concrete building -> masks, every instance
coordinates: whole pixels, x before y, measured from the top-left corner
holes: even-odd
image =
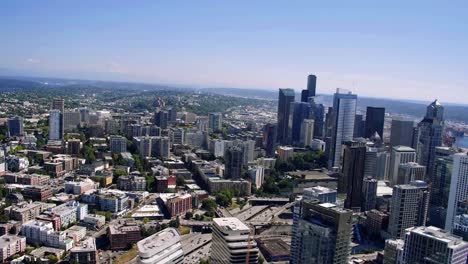
[[[120,153],[127,152],[127,139],[124,137],[116,135],[111,135],[109,139],[109,144],[110,152],[113,153]]]
[[[346,91],[338,88],[334,95],[332,121],[331,142],[329,160],[329,168],[341,166],[342,143],[344,142],[353,140],[355,119],[357,103],[357,95],[353,94],[349,91]]]
[[[404,184],[409,184],[410,182],[417,181],[424,181],[425,179],[426,171],[426,167],[414,162],[410,162],[408,163],[404,163],[399,165],[398,168],[397,178],[395,184],[399,185]]]
[[[445,229],[450,232],[453,228],[453,224],[456,214],[456,210],[458,203],[468,199],[468,153],[458,153],[453,155],[453,168],[451,178],[450,188],[449,195],[446,220],[445,225]]]
[[[76,129],[80,126],[81,121],[81,117],[79,112],[75,111],[65,111],[63,114],[63,123],[64,131],[68,131]]]
[[[211,250],[211,263],[216,264],[245,263],[258,264],[258,256],[259,250],[256,242],[251,235],[251,230],[243,223],[239,219],[231,217],[233,218],[213,218],[213,234]],[[246,260],[247,254],[250,254],[247,262]]]
[[[375,209],[370,209],[372,210],[366,211],[366,217],[365,226],[368,234],[373,237],[380,237],[382,231],[387,230],[388,226],[388,221],[389,217],[388,214],[379,211]]]
[[[313,139],[310,145],[311,149],[314,150],[318,150],[320,151],[325,152],[326,146],[325,141],[318,139]]]
[[[46,175],[33,174],[13,173],[7,173],[3,176],[5,183],[10,184],[32,185],[47,185],[50,179],[50,176]]]
[[[388,179],[384,179],[389,181],[393,187],[397,182],[398,170],[400,164],[408,163],[411,162],[415,162],[416,158],[416,151],[413,149],[409,147],[401,146],[394,146],[392,149],[390,158],[389,171]]]
[[[453,264],[464,264],[467,262],[468,252],[468,243],[463,241],[461,238],[454,236],[439,228],[430,226],[428,227],[421,226],[410,228],[406,231],[403,255],[403,263],[423,263],[444,264],[448,263]]]
[[[251,177],[252,181],[255,185],[257,189],[261,187],[263,185],[265,176],[265,168],[261,166],[257,166],[249,168],[249,173]]]
[[[311,146],[314,136],[314,125],[315,121],[312,119],[304,119],[302,122],[300,134],[300,142],[302,146]]]
[[[18,204],[10,206],[4,209],[5,216],[6,214],[10,219],[18,221],[21,223],[24,223],[34,219],[44,211],[55,206],[54,204],[51,204],[39,202],[32,202],[30,203],[24,202]]]
[[[91,230],[97,230],[104,226],[105,222],[105,216],[101,215],[87,214],[82,220],[80,224]]]
[[[386,264],[403,264],[403,262],[404,240],[400,239],[388,239],[385,241],[384,258],[383,263]]]
[[[317,200],[309,200],[305,197],[297,200],[294,206],[291,251],[291,264],[313,263],[330,264],[348,264],[348,260],[351,252],[352,211],[340,208],[333,204],[327,203],[321,203]]]
[[[22,193],[25,199],[29,199],[35,201],[45,201],[47,200],[53,196],[53,192],[52,188],[46,185],[41,185],[43,186],[30,186],[23,189]]]
[[[294,153],[294,149],[291,147],[283,146],[279,146],[277,150],[278,154],[278,160],[284,162],[288,161],[289,159],[293,157]]]
[[[75,261],[76,263],[85,264],[98,264],[99,262],[99,258],[98,253],[96,247],[96,242],[94,237],[89,237],[84,240],[76,244],[70,251],[70,261]]]
[[[428,186],[425,182],[417,181],[406,185],[397,185],[393,187],[393,192],[390,207],[390,215],[388,232],[389,232],[392,238],[400,239],[404,237],[406,229],[415,226],[424,226],[426,223],[429,204],[429,193]]]
[[[368,176],[363,180],[362,197],[363,201],[362,202],[362,206],[361,210],[365,212],[376,208],[377,200],[377,191],[378,181],[372,177]]]
[[[314,186],[316,187],[304,188],[303,192],[303,196],[307,199],[311,200],[316,199],[323,203],[330,203],[335,204],[336,202],[337,194],[336,190],[332,190],[332,189],[320,186]]]
[[[188,210],[189,212],[192,208],[192,197],[189,193],[183,194],[163,193],[159,195],[158,201],[162,202],[162,203],[167,211],[169,217],[184,215]]]
[[[39,243],[50,247],[63,249],[67,251],[72,248],[73,240],[69,238],[67,238],[65,232],[54,231],[53,223],[39,220],[32,220],[25,223],[21,226],[21,234],[26,237],[27,243],[32,244]]]
[[[147,187],[146,179],[147,178],[134,175],[130,175],[126,176],[120,176],[118,179],[118,184],[117,182],[118,189],[126,191],[146,191]]]
[[[98,188],[100,183],[96,183],[90,179],[87,178],[83,180],[76,182],[65,182],[64,189],[65,192],[71,194],[80,195],[84,193]]]
[[[65,228],[74,223],[83,219],[88,213],[88,206],[89,205],[73,201],[59,205],[55,207],[48,209],[47,213],[56,216],[60,217],[60,226]]]
[[[1,236],[0,237],[0,259],[1,263],[6,262],[7,258],[14,256],[16,254],[23,254],[26,248],[26,238],[24,237],[13,235],[3,235]]]
[[[138,255],[138,263],[141,264],[166,263],[169,264],[182,264],[184,261],[184,254],[180,240],[180,236],[177,230],[173,228],[167,228],[140,241],[137,243]]]

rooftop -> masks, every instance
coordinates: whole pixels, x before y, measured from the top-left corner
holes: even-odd
[[[88,237],[74,246],[71,250],[72,254],[73,252],[90,251],[96,251],[96,245],[95,238],[93,237]]]
[[[25,238],[20,236],[5,234],[7,235],[0,236],[0,248],[4,248],[8,245],[13,243],[19,240]]]
[[[180,236],[177,230],[173,228],[167,228],[157,233],[142,240],[137,243],[137,247],[140,254],[158,253],[175,244],[180,242]]]
[[[418,227],[415,227],[407,229],[407,231],[421,235],[429,238],[438,240],[447,243],[449,247],[454,248],[452,247],[466,246],[468,242],[465,242],[459,237],[451,234],[442,229],[432,226],[424,227],[426,226],[422,226]]]
[[[395,146],[394,145],[393,150],[400,152],[415,152],[415,149],[405,146],[398,145],[400,146]]]
[[[250,231],[250,229],[243,223],[237,218],[233,217],[228,217],[230,218],[214,218],[213,221],[215,224],[226,231]]]

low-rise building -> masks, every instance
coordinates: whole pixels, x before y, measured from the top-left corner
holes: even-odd
[[[60,248],[67,251],[71,248],[73,244],[73,240],[66,237],[65,232],[55,231],[53,227],[52,223],[39,220],[31,220],[31,221],[24,223],[21,228],[21,234],[26,237],[26,241],[31,244],[37,243],[56,248]]]
[[[105,224],[105,216],[101,215],[88,214],[88,215],[84,217],[80,224],[91,230],[97,230],[104,226]]]
[[[3,176],[5,183],[12,184],[33,185],[33,186],[40,185],[45,185],[49,182],[50,178],[48,175],[31,174],[15,173],[8,173]]]
[[[140,228],[136,222],[132,219],[122,219],[111,222],[109,225],[107,233],[110,244],[110,250],[122,250],[130,248],[132,244],[133,244],[141,240]]]
[[[65,185],[65,192],[77,195],[80,195],[88,191],[96,189],[99,187],[99,184],[87,178],[81,181],[75,182],[66,182]]]
[[[0,261],[3,263],[8,258],[16,254],[19,254],[24,252],[26,247],[26,238],[24,237],[13,235],[4,235],[0,236]]]
[[[9,216],[10,219],[18,221],[21,223],[25,223],[26,222],[34,219],[44,211],[55,206],[54,204],[51,204],[39,202],[23,202],[18,204],[10,206],[4,209],[4,213]]]
[[[86,227],[84,227],[75,225],[65,230],[66,236],[72,239],[73,239],[74,243],[75,244],[85,238],[86,234]]]
[[[183,194],[163,193],[158,197],[158,201],[162,202],[162,203],[166,210],[169,217],[179,216],[184,214],[192,209],[192,197],[191,195],[187,193]]]
[[[22,193],[25,199],[29,199],[35,201],[45,201],[52,197],[53,195],[53,191],[51,187],[46,185],[41,185],[43,186],[30,186],[23,189]]]
[[[381,231],[385,231],[388,227],[388,224],[389,218],[388,214],[381,212],[375,209],[373,209],[367,212],[366,213],[366,222],[365,222],[367,233],[372,236],[376,236],[379,237],[381,233]]]
[[[120,190],[131,191],[145,191],[146,189],[146,181],[145,177],[142,177],[134,175],[130,175],[126,176],[120,176],[118,179],[118,187]]]
[[[85,264],[95,264],[99,263],[99,259],[98,254],[96,248],[96,243],[95,238],[91,237],[87,237],[87,238],[80,242],[75,245],[70,251],[70,261],[75,261],[76,263]]]

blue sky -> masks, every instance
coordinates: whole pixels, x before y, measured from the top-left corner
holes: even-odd
[[[70,0],[66,1],[2,0],[0,6],[0,74],[16,74],[89,79],[135,81],[201,87],[227,87],[275,89],[288,86],[297,90],[305,88],[307,74],[314,73],[318,76],[318,93],[331,93],[338,87],[347,88],[362,96],[431,100],[436,97],[443,102],[468,103],[468,1],[384,1],[273,1],[203,1],[168,1]]]

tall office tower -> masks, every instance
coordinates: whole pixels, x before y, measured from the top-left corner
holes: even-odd
[[[63,130],[62,121],[62,115],[60,111],[55,109],[56,110],[50,110],[49,113],[49,140],[61,140],[62,138],[62,128]]]
[[[346,191],[347,195],[344,203],[344,207],[351,210],[359,212],[362,206],[362,194],[364,175],[365,160],[366,150],[365,143],[362,143],[354,141],[348,141],[343,144],[343,151],[342,174],[340,176],[338,192],[342,193]]]
[[[364,175],[367,176],[377,177],[377,173],[378,161],[377,157],[379,152],[379,149],[375,147],[366,147],[365,164]]]
[[[410,162],[408,163],[404,163],[399,165],[398,170],[396,182],[395,184],[397,185],[408,184],[411,182],[416,181],[424,181],[425,179],[426,167],[414,162]]]
[[[290,263],[293,264],[347,264],[351,251],[352,211],[340,208],[333,204],[329,203],[322,203],[317,199],[310,200],[303,198],[297,200],[294,206]]]
[[[236,179],[241,178],[244,156],[243,149],[239,146],[233,146],[228,148],[225,152],[225,170],[226,178],[231,178]]]
[[[422,165],[426,166],[428,173],[432,173],[434,164],[435,156],[435,148],[442,145],[442,135],[444,124],[444,117],[443,115],[444,109],[436,99],[435,101],[428,106],[425,118],[418,124],[418,131],[416,144],[417,156],[417,162]]]
[[[177,230],[173,228],[167,228],[157,233],[137,242],[138,256],[138,263],[141,264],[167,263],[168,264],[182,264],[184,261],[184,254],[182,248],[180,236]]]
[[[199,116],[196,121],[197,129],[201,131],[207,132],[209,127],[209,120],[207,116]]]
[[[81,122],[80,113],[76,111],[65,111],[63,114],[64,130],[72,130],[77,129],[80,125]]]
[[[413,145],[413,135],[415,126],[413,121],[393,119],[391,123],[390,145],[395,146],[401,145],[403,146],[412,147]]]
[[[295,94],[293,89],[279,89],[279,96],[278,107],[277,118],[278,122],[277,133],[277,142],[284,144],[289,144],[288,139],[290,135],[289,130],[289,122],[291,103],[294,103]]]
[[[429,224],[444,229],[446,220],[448,203],[450,190],[451,178],[453,166],[453,156],[456,152],[452,149],[447,147],[436,147],[436,156],[433,175],[431,182],[432,187],[431,192],[431,197],[429,215]]]
[[[168,126],[169,115],[167,111],[158,109],[155,113],[154,120],[154,124],[162,129],[166,129]]]
[[[24,134],[23,129],[23,118],[21,117],[14,117],[8,119],[8,132],[10,137],[18,136],[22,136]]]
[[[405,238],[403,257],[403,263],[420,263],[443,264],[463,264],[467,263],[468,249],[468,243],[461,240],[461,238],[452,235],[439,228],[431,226],[427,227],[423,226],[408,228]]]
[[[303,146],[310,146],[314,137],[314,123],[316,122],[312,119],[304,119],[301,126],[300,137],[300,144]]]
[[[80,122],[84,124],[87,124],[89,121],[89,109],[87,108],[81,108],[79,109],[80,117]]]
[[[353,94],[349,91],[345,91],[338,88],[334,96],[332,122],[331,145],[329,161],[329,168],[335,167],[339,167],[340,165],[342,149],[342,143],[353,139],[355,115],[356,115],[357,95]]]
[[[110,152],[113,153],[120,153],[127,152],[127,141],[125,137],[116,135],[111,135],[109,141]]]
[[[314,138],[317,138],[322,139],[324,134],[324,120],[325,110],[323,104],[320,104],[316,103],[314,97],[309,98],[309,100],[311,106],[312,112],[312,113],[310,118],[314,119]]]
[[[301,126],[304,119],[308,119],[312,115],[312,111],[310,103],[298,102],[294,102],[290,104],[291,110],[290,108],[289,126],[288,131],[290,131],[288,142],[289,142],[297,146],[300,142]]]
[[[251,230],[243,223],[238,219],[233,217],[231,218],[214,218],[212,228],[213,230],[211,250],[211,263],[215,264],[246,263],[254,264],[258,263],[258,258],[259,250],[256,242],[251,234]]]
[[[415,226],[423,226],[426,224],[429,202],[429,193],[428,186],[425,182],[419,181],[404,185],[398,185],[394,186],[390,205],[390,215],[388,231],[393,238],[403,238],[406,229]]]
[[[376,131],[379,135],[379,136],[383,138],[383,134],[385,117],[385,108],[379,107],[367,107],[366,112],[365,133],[365,137],[368,138],[372,137],[375,133]]]
[[[395,185],[397,183],[398,169],[400,164],[411,162],[415,162],[416,157],[416,153],[415,150],[409,147],[403,146],[394,146],[392,149],[390,158],[389,171],[388,179],[384,179],[390,181],[391,185]]]
[[[378,181],[370,176],[369,176],[364,179],[363,183],[362,194],[363,200],[362,204],[362,208],[361,210],[365,212],[376,208],[377,196],[377,185]]]
[[[277,135],[276,137],[277,127],[277,126],[278,125],[269,123],[264,126],[263,131],[263,148],[265,149],[267,158],[268,157],[273,157],[275,154],[275,148]]]
[[[450,187],[445,226],[446,231],[452,231],[454,219],[456,215],[456,210],[458,203],[467,199],[468,199],[468,157],[467,153],[458,153],[453,155],[453,167],[452,171]]]
[[[353,137],[355,138],[359,138],[364,137],[365,129],[365,125],[366,123],[364,119],[362,114],[356,114],[355,116]]]
[[[241,146],[243,150],[243,156],[244,154],[243,161],[243,165],[247,166],[248,163],[254,161],[254,155],[255,145],[255,141],[253,140],[244,140],[246,141],[241,141]]]
[[[310,97],[312,97],[316,96],[316,85],[317,77],[314,75],[309,75],[308,77],[307,86],[307,90],[303,90],[301,94],[301,102],[308,102]]]
[[[379,180],[388,180],[389,177],[388,177],[390,161],[390,153],[386,151],[382,151],[384,152],[378,152],[377,155],[376,175],[376,178]]]
[[[222,114],[220,113],[210,113],[208,114],[209,124],[209,128],[210,130],[215,132],[223,130],[222,129]]]

